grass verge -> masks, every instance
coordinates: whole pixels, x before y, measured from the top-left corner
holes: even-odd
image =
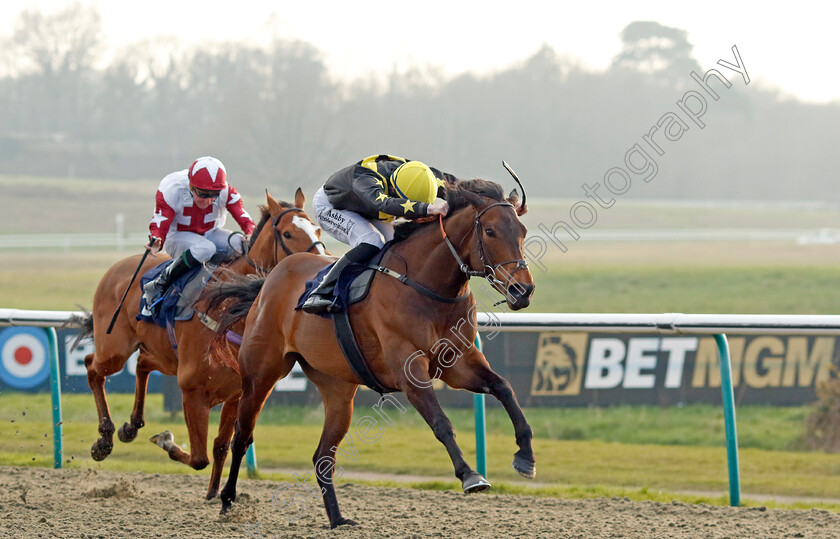
[[[536,430],[537,481],[530,483],[519,477],[510,465],[516,444],[499,410],[491,409],[487,448],[488,475],[496,493],[572,497],[626,497],[636,500],[726,504],[729,491],[726,454],[722,439],[716,434],[683,445],[602,439],[610,424],[624,422],[638,425],[636,438],[659,429],[661,439],[677,438],[684,428],[707,431],[707,424],[716,420],[714,407],[578,410],[526,410]],[[442,490],[459,490],[446,451],[412,410],[384,429],[376,443],[363,443],[351,429],[340,448],[337,465],[347,472],[347,481]],[[773,448],[749,447],[740,449],[741,491],[762,497],[757,502],[744,495],[744,504],[840,510],[836,478],[840,473],[840,458],[834,455],[785,449],[783,441]],[[182,445],[188,438],[182,416],[163,413],[159,394],[148,399],[147,425],[132,444],[116,442],[113,454],[100,464],[89,459],[89,447],[98,436],[92,395],[64,395],[64,466],[128,472],[210,474],[207,470],[198,472],[168,459],[164,452],[146,440],[152,435],[168,428]],[[261,416],[255,435],[258,462],[264,478],[288,480],[293,472],[303,475],[312,471],[311,457],[320,435],[322,412],[314,408],[276,407]],[[52,466],[52,450],[50,411],[48,395],[0,394],[0,465],[27,466]],[[804,410],[752,407],[739,418],[739,429],[770,429],[775,416],[778,430],[790,439]],[[548,421],[548,412],[561,413],[558,422],[577,423],[588,439],[548,439],[538,421]],[[475,444],[468,410],[450,410],[467,462],[475,462]],[[117,426],[129,416],[132,395],[114,395],[110,399],[113,418]],[[659,412],[673,416],[670,422],[656,423]],[[601,425],[587,431],[584,425],[600,418]],[[211,420],[211,439],[218,415]],[[625,432],[620,430],[613,433],[615,439]],[[271,470],[285,470],[285,474],[275,474]],[[355,417],[366,414],[360,407]],[[649,414],[651,421],[639,420]]]

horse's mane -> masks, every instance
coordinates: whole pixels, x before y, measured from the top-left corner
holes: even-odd
[[[259,221],[256,225],[249,242],[248,247],[248,251],[252,248],[262,229],[271,219],[271,215],[267,205],[259,205],[258,208],[261,212],[261,216]],[[220,265],[227,266],[233,263],[244,255],[235,253],[215,261]],[[279,206],[285,210],[295,206],[291,203],[283,201],[278,201]],[[218,256],[221,258],[221,255],[215,255]]]
[[[487,180],[477,178],[459,181],[455,184],[447,186],[444,197],[449,204],[449,216],[457,211],[471,205],[481,203],[480,197],[488,198],[498,202],[505,201],[504,192],[500,184]],[[403,241],[417,230],[437,221],[437,218],[429,220],[408,221],[395,226],[394,242]]]

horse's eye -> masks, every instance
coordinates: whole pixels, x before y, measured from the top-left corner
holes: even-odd
[[[284,238],[289,239],[293,238],[292,237],[292,234],[289,232],[287,231],[283,233]]]
[[[485,234],[489,237],[495,237],[495,233],[492,228],[488,227],[486,227],[485,230]]]

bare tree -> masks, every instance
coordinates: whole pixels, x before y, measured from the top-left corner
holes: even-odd
[[[35,70],[45,75],[75,72],[84,70],[92,67],[103,43],[101,18],[96,8],[84,8],[78,3],[74,3],[61,10],[49,14],[33,9],[25,9],[18,17],[13,36],[13,44],[21,60],[29,62]]]

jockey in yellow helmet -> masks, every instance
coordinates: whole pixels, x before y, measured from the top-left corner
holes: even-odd
[[[431,215],[446,215],[449,206],[446,201],[434,201],[443,191],[444,184],[457,182],[457,177],[432,168],[421,162],[388,155],[373,155],[334,173],[313,197],[314,212],[321,228],[333,237],[353,247],[333,266],[301,308],[308,313],[326,312],[332,305],[332,291],[340,273],[349,263],[363,263],[375,255],[394,234],[392,221],[398,217],[409,219]]]

